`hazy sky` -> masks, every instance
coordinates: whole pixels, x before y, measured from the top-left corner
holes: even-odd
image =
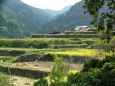
[[[51,9],[56,10],[60,10],[66,6],[76,4],[74,3],[78,2],[82,0],[20,0],[32,6],[44,9]]]

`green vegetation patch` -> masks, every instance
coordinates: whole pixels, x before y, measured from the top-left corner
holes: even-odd
[[[10,80],[9,76],[4,74],[0,72],[0,86],[12,86],[10,81],[9,78]]]
[[[95,34],[35,34],[30,37],[34,38],[99,38],[99,35]]]
[[[79,72],[73,72],[72,74],[72,72],[67,75],[67,73],[66,76],[67,77],[66,82],[64,78],[65,75],[62,75],[60,74],[63,74],[63,72],[65,73],[64,74],[67,72],[64,72],[64,71],[63,69],[67,67],[63,67],[62,66],[64,66],[63,63],[62,63],[58,61],[58,63],[52,72],[53,74],[51,74],[51,75],[51,79],[49,75],[49,78],[40,79],[39,81],[34,83],[34,86],[40,86],[38,85],[47,86],[113,86],[115,85],[114,81],[115,82],[115,56],[113,55],[111,56],[106,56],[105,58],[101,59],[93,59],[88,62],[85,63],[84,66],[83,70]],[[56,68],[61,67],[62,67],[62,68],[58,69]],[[63,70],[61,73],[60,70],[62,70]],[[59,65],[63,65],[61,66]],[[52,76],[53,75],[53,78]]]
[[[57,52],[45,52],[47,53],[59,55],[64,55],[77,56],[83,56],[94,57],[98,54],[99,54],[97,50],[95,49],[76,49],[75,51],[71,51]]]
[[[40,40],[32,40],[18,39],[0,39],[0,47],[9,47],[22,48],[39,48],[39,49],[43,48],[47,48],[49,45],[50,44],[46,41]]]
[[[24,39],[0,39],[0,47],[9,47],[22,48],[39,48],[37,49],[47,48],[50,46],[48,45],[55,44],[67,44],[71,41],[68,39],[62,38],[58,39],[54,39],[48,38],[50,39],[46,38],[42,39],[41,37],[40,39],[34,38],[28,38]]]

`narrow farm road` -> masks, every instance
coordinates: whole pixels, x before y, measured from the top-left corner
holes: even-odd
[[[35,79],[33,79],[25,77],[15,76],[11,76],[11,81],[12,79],[13,86],[33,86]]]

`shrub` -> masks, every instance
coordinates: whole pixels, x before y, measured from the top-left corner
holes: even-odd
[[[49,34],[60,34],[60,31],[58,30],[53,30],[48,33]]]
[[[102,68],[105,63],[110,62],[115,62],[115,55],[111,55],[113,56],[107,56],[102,60],[97,59],[93,59],[86,63],[84,65],[83,71],[87,71],[91,68]]]
[[[65,77],[67,75],[68,69],[67,69],[67,65],[62,58],[59,58],[58,56],[54,56],[54,61],[55,63],[54,63],[54,66],[53,69],[49,77],[49,83],[48,83],[48,80],[44,78],[44,79],[42,79],[37,82],[34,83],[34,86],[64,86],[65,85]],[[48,84],[49,84],[49,85]]]
[[[66,83],[62,82],[54,82],[49,85],[51,86],[66,86]]]
[[[24,47],[27,43],[27,42],[23,40],[19,40],[17,39],[11,42],[13,43],[11,44],[13,48],[14,47]]]
[[[34,86],[48,86],[48,84],[47,79],[40,79],[39,81],[35,82],[34,81]]]
[[[97,79],[95,75],[97,71],[98,72],[100,70],[94,70],[90,72],[81,72],[74,74],[76,75],[70,76],[68,78],[68,82],[74,84],[78,84],[76,85],[80,86],[81,83],[83,84],[81,86],[83,85],[84,86],[99,86],[100,82],[101,81]]]
[[[68,71],[67,66],[67,65],[62,58],[60,58],[57,56],[54,57],[54,63],[55,61],[53,69],[50,75],[51,83],[52,83],[55,82],[53,83],[59,82],[63,82],[65,77],[66,76]]]
[[[34,40],[35,41],[30,42],[28,46],[32,46],[34,48],[42,49],[43,48],[47,48],[48,47],[48,43],[47,42]]]
[[[65,72],[61,70],[64,70],[64,66],[61,66],[62,63],[63,65],[63,60],[59,59],[60,58],[54,57],[56,58],[55,60],[56,62],[53,69],[51,74],[50,79],[51,82],[49,86],[111,86],[115,86],[115,57],[114,55],[112,56],[107,56],[102,60],[94,59],[86,63],[85,63],[83,71],[75,73],[70,73],[68,77],[67,82],[64,82],[64,77],[66,74],[62,72]],[[49,85],[42,85],[44,86],[48,86]],[[46,83],[44,80],[42,83],[44,82]]]
[[[88,62],[84,64],[84,66],[83,71],[87,71],[91,68],[98,68],[102,67],[101,62],[99,59],[93,59]]]
[[[2,73],[0,73],[0,86],[12,86],[10,80],[9,82],[9,77],[6,75]]]
[[[85,63],[84,68],[84,70],[75,74],[72,74],[68,76],[68,80],[67,84],[76,84],[76,86],[115,86],[115,82],[114,84],[115,80],[115,56],[106,56],[106,58],[102,60],[94,59],[87,63]],[[81,84],[83,85],[80,85]]]

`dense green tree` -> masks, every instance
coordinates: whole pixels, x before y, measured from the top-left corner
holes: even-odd
[[[20,26],[15,20],[6,18],[7,17],[3,14],[0,14],[0,38],[20,38],[24,37],[23,31]]]
[[[60,31],[58,30],[53,30],[48,33],[49,34],[60,34]]]
[[[55,56],[54,57],[54,63],[55,61],[54,66],[50,75],[51,81],[51,82],[55,82],[53,83],[58,82],[63,82],[65,77],[66,76],[68,71],[67,65],[66,61],[65,63],[64,61],[61,57]]]
[[[98,31],[104,33],[102,34],[106,36],[102,37],[105,39],[109,42],[113,35],[112,31],[114,30],[115,26],[115,0],[85,0],[85,3],[84,8],[86,9],[85,13],[88,13],[93,16],[92,24],[94,24],[98,29]],[[106,11],[100,11],[104,8],[108,8],[107,9]]]

